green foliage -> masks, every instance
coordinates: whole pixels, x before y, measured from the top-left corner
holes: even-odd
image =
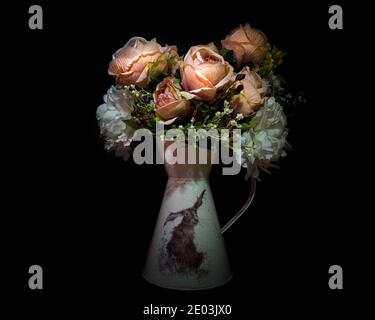
[[[131,127],[134,128],[138,128],[140,125],[140,121],[136,118],[130,118],[132,119],[125,120],[125,123]]]
[[[157,83],[161,82],[166,76],[166,74],[165,74],[161,71],[160,70],[156,70],[151,76],[151,80]]]
[[[284,58],[286,54],[275,46],[273,46],[271,50],[268,53],[261,67],[260,68],[259,73],[262,77],[266,77],[267,76],[278,66],[283,63]]]
[[[205,125],[209,123],[210,116],[213,114],[215,107],[204,102],[198,102],[196,108],[196,113],[195,117],[196,121],[195,120],[196,125],[200,125],[201,126]]]
[[[194,117],[194,129],[205,128],[215,128],[219,130],[222,129],[227,129],[231,127],[229,121],[235,119],[236,114],[232,112],[228,100],[218,102],[217,104],[209,104],[205,102],[198,102],[196,105],[196,113]]]
[[[134,128],[144,128],[152,130],[155,130],[155,125],[156,121],[155,114],[155,105],[152,93],[149,92],[143,89],[132,88],[130,91],[133,95],[134,103],[133,105],[134,109],[132,113],[132,118],[129,120],[127,120],[127,123]]]
[[[152,88],[156,87],[157,83],[161,82],[167,75],[161,71],[161,65],[166,63],[165,62],[164,58],[161,54],[155,61],[148,63],[147,67],[149,72],[151,76],[150,78],[153,83],[153,84]]]
[[[219,52],[224,58],[225,60],[233,66],[235,67],[237,63],[237,62],[234,56],[233,51],[234,50],[229,50],[225,48],[221,48]]]
[[[168,58],[167,61],[169,67],[172,67],[175,61],[175,56],[172,56]]]
[[[178,68],[175,73],[174,76],[174,82],[180,84],[182,80],[181,81],[181,77],[180,68]]]

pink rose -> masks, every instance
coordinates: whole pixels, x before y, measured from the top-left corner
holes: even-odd
[[[182,84],[183,88],[190,93],[195,95],[203,100],[210,100],[214,98],[217,91],[229,84],[233,81],[234,75],[232,66],[230,66],[218,52],[217,48],[212,44],[205,46],[201,45],[192,47],[187,53],[181,66]]]
[[[134,84],[142,88],[147,88],[152,74],[158,71],[165,72],[167,68],[167,63],[157,63],[162,62],[165,58],[163,52],[163,48],[157,43],[155,39],[148,41],[146,39],[139,37],[134,37],[127,42],[124,47],[120,49],[114,54],[108,70],[109,74],[115,76],[117,83],[124,85]],[[155,65],[155,68],[150,66]]]
[[[250,61],[256,65],[260,65],[264,60],[269,50],[270,46],[268,42],[267,38],[263,32],[254,28],[251,28],[249,24],[247,24],[244,26],[240,25],[239,27],[234,29],[226,38],[227,39],[221,41],[223,47],[229,50],[233,50],[234,57],[236,58],[238,66],[245,63],[250,62]]]
[[[174,78],[168,77],[158,84],[154,93],[154,100],[156,104],[156,112],[162,120],[168,120],[176,117],[183,118],[188,116],[192,114],[193,108],[190,101],[183,99],[180,92],[180,87],[174,83]]]
[[[245,67],[240,73],[245,75],[245,78],[240,81],[240,84],[244,87],[239,94],[234,96],[231,101],[231,105],[235,112],[242,113],[244,117],[250,116],[264,105],[267,91],[267,86],[258,74],[254,71],[250,71],[249,67]]]

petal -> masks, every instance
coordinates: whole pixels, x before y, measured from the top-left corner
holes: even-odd
[[[233,67],[228,63],[226,63],[226,75],[220,82],[215,85],[216,89],[220,89],[226,86],[226,85],[230,85],[235,80],[235,76],[233,71]]]
[[[132,48],[136,49],[141,50],[148,41],[145,38],[141,37],[132,37],[132,38],[128,40],[129,41],[125,44],[124,48]]]
[[[139,37],[133,37],[121,48],[113,55],[113,60],[117,59],[121,60],[124,65],[130,65],[131,61],[140,55],[144,46],[147,41],[146,39]]]
[[[242,25],[232,30],[231,34],[227,37],[230,41],[238,42],[242,42],[247,41],[246,30],[246,29],[250,27],[247,23],[244,28]]]
[[[138,80],[139,74],[139,73],[132,72],[128,72],[126,73],[125,73],[117,75],[116,79],[118,84],[123,85],[128,85],[136,83],[137,78]]]
[[[258,46],[262,46],[269,42],[265,34],[261,31],[257,29],[248,27],[245,31],[245,32],[248,42],[257,47]]]
[[[216,53],[219,54],[219,50],[218,49],[214,43],[215,42],[211,42],[207,44],[208,49],[209,48]]]
[[[194,90],[191,90],[190,93],[194,94],[200,98],[200,99],[205,100],[210,100],[214,98],[216,94],[217,91],[215,87],[211,88],[202,88]]]
[[[162,53],[162,47],[157,43],[155,38],[145,44],[142,50],[143,55],[144,54],[148,54],[151,53],[153,54],[157,52],[160,53]]]
[[[145,56],[140,56],[138,60],[137,60],[133,62],[131,70],[133,71],[142,73],[147,66],[147,64],[156,60],[157,56],[158,55],[147,55]]]
[[[182,79],[182,84],[183,88],[187,91],[189,91],[206,87],[212,87],[212,84],[206,79],[201,75],[198,74],[193,66],[189,65],[185,65],[183,66]]]
[[[192,64],[193,62],[192,54],[194,53],[196,47],[191,47],[185,55],[184,58],[184,62],[187,64]]]
[[[229,40],[222,40],[222,46],[225,48],[229,50],[233,50],[233,53],[236,60],[238,66],[246,62],[246,51],[243,45],[239,43],[234,42]]]
[[[215,85],[221,81],[226,75],[226,67],[224,64],[220,63],[213,63],[207,62],[202,64],[197,67],[197,70],[213,85]]]
[[[189,101],[184,100],[180,100],[168,104],[162,107],[157,108],[156,113],[164,120],[172,119],[173,118],[177,117],[182,118],[187,116],[191,114],[192,109],[191,104]]]
[[[238,95],[235,99],[231,101],[231,105],[234,111],[238,113],[242,113],[245,118],[253,113],[253,111],[243,94]]]

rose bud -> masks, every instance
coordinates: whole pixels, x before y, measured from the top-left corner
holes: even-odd
[[[165,72],[168,65],[161,63],[156,64],[155,62],[164,59],[163,52],[163,48],[157,43],[155,39],[148,41],[146,39],[139,37],[134,37],[127,42],[124,47],[120,49],[113,55],[113,59],[109,65],[108,74],[115,76],[117,83],[121,85],[127,85],[134,84],[141,88],[147,88],[152,74],[158,71]],[[154,68],[150,68],[150,63],[153,63],[157,66]]]
[[[181,66],[182,86],[186,91],[197,96],[202,100],[210,100],[215,97],[217,90],[221,89],[233,82],[234,78],[233,67],[228,64],[218,52],[216,47],[212,44],[205,46],[194,46],[188,51]]]
[[[162,120],[168,120],[176,117],[180,118],[184,118],[190,116],[193,111],[192,103],[188,100],[183,99],[181,94],[179,85],[174,83],[174,79],[170,77],[165,77],[163,81],[158,84],[154,93],[154,99],[156,106],[156,112]]]
[[[226,38],[227,39],[221,41],[222,45],[225,49],[232,50],[235,58],[237,62],[237,66],[250,62],[256,65],[260,65],[264,60],[270,48],[267,38],[263,32],[254,28],[251,28],[249,24],[247,24],[244,26],[241,25],[233,30]]]
[[[238,85],[243,87],[239,94],[233,96],[231,100],[231,105],[235,112],[242,113],[245,118],[251,115],[262,107],[264,106],[266,93],[267,93],[267,86],[261,78],[255,71],[252,71],[247,67],[240,72],[246,76],[240,81]]]
[[[171,46],[166,45],[163,49],[166,63],[167,61],[168,67],[168,73],[174,75],[179,66],[179,56],[177,47],[175,45]]]

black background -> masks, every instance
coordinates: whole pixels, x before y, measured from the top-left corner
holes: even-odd
[[[232,319],[243,319],[260,312],[259,319],[281,316],[304,320],[308,316],[332,316],[349,311],[360,312],[367,303],[363,298],[361,307],[354,306],[353,298],[364,295],[363,289],[369,286],[365,270],[369,268],[367,258],[371,253],[365,219],[370,211],[363,201],[370,193],[364,182],[370,179],[366,172],[371,145],[364,142],[368,127],[360,124],[369,116],[364,101],[365,81],[361,73],[367,68],[366,43],[362,6],[340,1],[344,11],[344,30],[329,30],[328,25],[328,7],[334,3],[310,1],[298,4],[284,1],[276,3],[256,1],[208,2],[147,2],[105,1],[101,3],[63,1],[22,2],[4,10],[3,26],[6,82],[3,86],[3,117],[2,121],[4,165],[4,248],[9,255],[3,264],[7,269],[7,294],[18,301],[14,312],[27,310],[31,318],[42,316],[52,320],[59,315],[101,316],[105,319],[123,318],[138,319],[146,305],[232,304]],[[233,27],[247,22],[266,33],[271,41],[288,54],[279,71],[287,80],[292,92],[304,91],[308,103],[293,110],[289,120],[289,140],[294,149],[281,163],[281,170],[262,176],[254,203],[245,216],[224,235],[234,274],[233,280],[222,288],[201,292],[177,292],[154,287],[143,280],[141,273],[167,179],[162,166],[127,163],[104,151],[95,117],[96,107],[102,103],[102,96],[114,80],[107,75],[107,67],[113,53],[132,36],[156,37],[161,44],[177,44],[182,55],[191,45],[222,40]],[[220,220],[223,224],[239,209],[246,198],[246,184],[242,176],[221,176],[220,168],[215,168],[211,176],[211,183]],[[34,264],[42,265],[44,272],[44,290],[28,290],[28,267]],[[342,265],[344,272],[344,291],[328,289],[328,267],[334,264]],[[28,29],[28,9],[31,4],[41,4],[44,12],[44,30]]]

